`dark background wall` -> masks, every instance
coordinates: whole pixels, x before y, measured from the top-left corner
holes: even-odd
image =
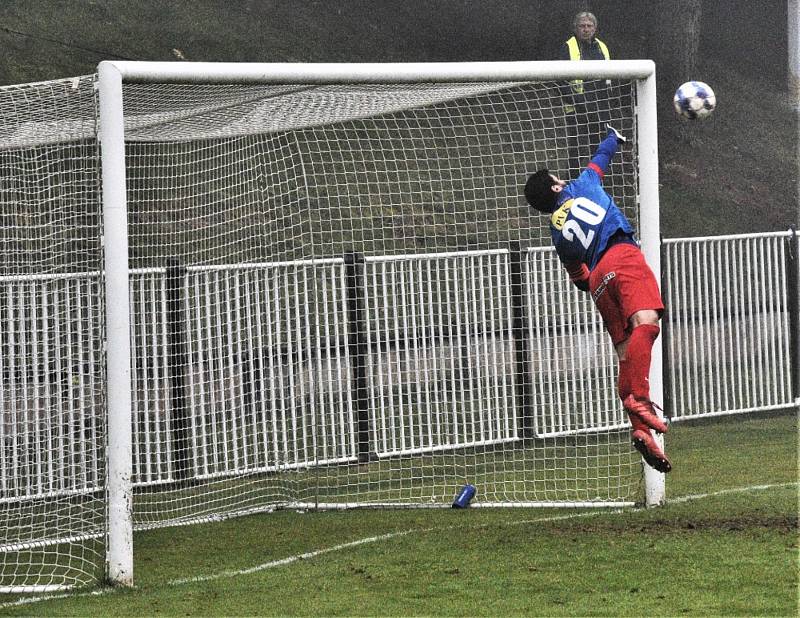
[[[427,61],[550,59],[560,44],[570,35],[571,19],[577,10],[588,6],[599,16],[601,33],[617,58],[655,58],[659,57],[657,5],[662,0],[448,0],[72,0],[4,0],[0,5],[0,85],[90,73],[102,59],[177,60],[179,54],[189,60],[226,61]],[[722,61],[779,85],[787,81],[786,0],[702,0],[701,56]]]

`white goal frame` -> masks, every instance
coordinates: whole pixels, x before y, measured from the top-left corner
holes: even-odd
[[[131,349],[124,118],[122,85],[126,82],[247,84],[303,84],[461,82],[500,82],[587,79],[636,79],[639,168],[640,238],[646,261],[660,280],[660,244],[655,66],[651,60],[580,61],[442,63],[328,64],[275,63],[198,63],[109,61],[99,63],[99,138],[102,148],[104,235],[104,261],[106,297],[108,440],[107,496],[108,530],[106,554],[107,579],[116,585],[131,586],[133,582]],[[654,506],[665,502],[664,476],[645,465],[645,493],[647,506]],[[660,401],[663,397],[661,342],[658,338],[653,349],[650,383],[653,398]]]

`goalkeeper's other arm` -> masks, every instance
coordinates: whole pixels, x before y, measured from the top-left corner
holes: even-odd
[[[589,292],[589,270],[585,263],[579,262],[564,264],[571,282],[580,290],[584,292]]]

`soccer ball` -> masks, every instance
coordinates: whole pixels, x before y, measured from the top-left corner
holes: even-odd
[[[716,105],[716,98],[712,89],[705,83],[698,81],[692,81],[682,84],[676,91],[673,101],[676,112],[681,116],[688,119],[703,119],[708,117],[713,111]]]

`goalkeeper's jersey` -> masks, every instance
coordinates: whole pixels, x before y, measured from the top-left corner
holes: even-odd
[[[629,222],[602,185],[603,174],[616,150],[616,138],[610,136],[603,141],[588,167],[584,170],[576,180],[568,184],[560,194],[559,207],[551,214],[551,228],[552,240],[560,260],[565,264],[585,263],[591,271],[602,256],[611,239],[617,232],[621,232],[633,239],[633,230]]]

